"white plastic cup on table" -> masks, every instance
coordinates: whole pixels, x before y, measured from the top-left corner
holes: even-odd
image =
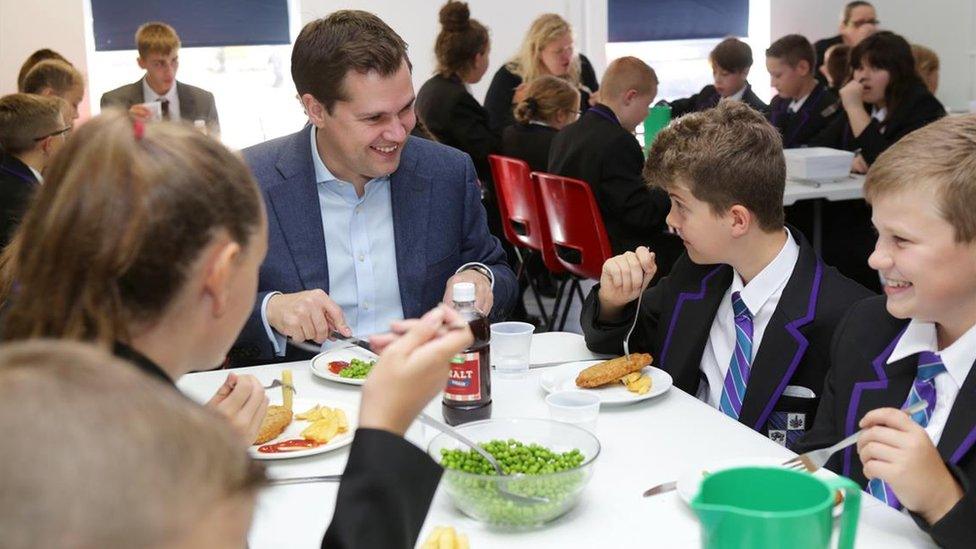
[[[502,376],[517,377],[523,376],[528,372],[532,337],[535,327],[531,324],[523,322],[499,322],[491,325],[491,354],[496,373]]]
[[[149,102],[140,104],[140,106],[144,107],[149,110],[151,114],[150,121],[158,122],[162,120],[162,105],[159,101]]]
[[[595,430],[601,402],[600,396],[592,392],[577,390],[555,391],[548,395],[545,400],[549,409],[550,419],[566,423],[573,424],[591,431]]]

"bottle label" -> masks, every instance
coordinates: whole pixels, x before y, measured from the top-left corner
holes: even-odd
[[[452,360],[449,379],[444,394],[446,400],[464,402],[479,401],[482,397],[480,383],[480,356],[477,352],[456,355]]]

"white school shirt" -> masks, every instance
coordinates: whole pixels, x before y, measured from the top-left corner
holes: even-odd
[[[170,120],[180,120],[180,106],[179,97],[177,91],[177,84],[175,80],[166,94],[162,95],[156,93],[149,85],[145,77],[142,81],[144,103],[150,103],[165,99],[169,100],[168,111],[169,109]]]
[[[731,299],[732,292],[739,291],[741,298],[753,317],[753,340],[751,361],[758,353],[766,327],[780,300],[783,290],[793,272],[799,256],[799,246],[786,229],[787,240],[778,254],[753,280],[744,285],[740,274],[733,270],[733,279],[720,304],[711,326],[708,339],[700,363],[700,369],[707,383],[700,383],[696,397],[715,408],[719,408],[724,382],[735,347],[735,325]]]

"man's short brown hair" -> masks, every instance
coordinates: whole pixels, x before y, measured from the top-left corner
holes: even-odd
[[[726,71],[733,72],[739,72],[750,68],[753,63],[752,51],[749,45],[733,37],[722,40],[710,53],[709,59],[713,64]]]
[[[84,79],[80,72],[72,65],[63,61],[51,59],[38,62],[26,73],[22,85],[23,93],[40,94],[46,89],[50,89],[57,95],[63,94],[76,87],[84,87]]]
[[[616,59],[610,63],[605,72],[601,84],[601,93],[607,97],[614,98],[632,89],[637,91],[641,95],[647,95],[657,90],[658,80],[655,71],[642,60],[632,56],[624,56]]]
[[[816,68],[816,53],[814,48],[807,38],[798,34],[791,34],[782,37],[771,44],[765,53],[767,57],[779,59],[783,61],[792,68],[796,68],[800,61],[806,61],[808,64],[808,70],[813,74]]]
[[[57,52],[48,48],[42,48],[32,53],[24,62],[19,71],[17,79],[18,91],[24,93],[24,81],[27,74],[33,67],[42,61],[49,60],[56,60],[71,64],[67,59]]]
[[[151,22],[143,24],[139,27],[135,35],[136,46],[140,56],[144,59],[150,54],[158,54],[167,56],[181,47],[181,42],[178,35],[173,27],[163,22]]]
[[[667,191],[680,183],[684,183],[695,198],[709,204],[715,215],[720,215],[738,203],[754,213],[761,229],[768,232],[782,228],[784,223],[783,197],[785,182],[785,162],[780,134],[760,113],[740,101],[721,101],[717,107],[681,117],[658,134],[648,155],[642,175],[649,185]]]
[[[292,77],[299,95],[310,94],[323,105],[330,114],[336,102],[348,100],[344,87],[344,81],[348,72],[352,70],[362,74],[373,72],[385,77],[395,74],[406,60],[409,67],[406,43],[398,34],[377,16],[368,12],[356,10],[341,10],[305,25],[295,42],[291,59]]]
[[[31,150],[37,145],[39,139],[61,129],[65,122],[62,113],[64,100],[51,96],[18,93],[0,97],[0,148],[12,155],[18,155]]]
[[[928,186],[934,188],[939,199],[937,206],[945,220],[954,228],[956,241],[969,243],[976,240],[976,114],[943,118],[909,134],[890,147],[877,158],[868,171],[864,187],[865,199],[870,203],[882,197],[897,193],[903,190]]]
[[[181,537],[214,507],[237,497],[251,497],[264,482],[264,469],[249,458],[243,442],[224,418],[184,397],[175,389],[102,350],[81,343],[45,339],[6,344],[0,352],[0,430],[9,440],[0,463],[0,527],[5,548],[54,547],[161,547]]]

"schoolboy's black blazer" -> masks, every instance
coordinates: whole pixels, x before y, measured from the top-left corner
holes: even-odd
[[[39,188],[39,182],[28,166],[12,155],[0,151],[0,251],[6,246],[29,207],[30,201],[34,194]]]
[[[700,92],[687,98],[679,99],[670,102],[672,120],[685,114],[702,111],[717,106],[722,96],[717,92],[714,86],[710,84],[705,86]],[[761,113],[766,113],[769,107],[752,90],[751,85],[747,83],[744,93],[741,100],[754,109]]]
[[[433,75],[418,91],[416,101],[416,112],[428,130],[440,143],[453,147],[469,154],[473,161],[480,180],[484,183],[492,181],[487,156],[496,151],[500,142],[500,134],[489,127],[487,112],[469,92],[457,76],[448,77]]]
[[[885,296],[875,296],[854,304],[835,331],[830,357],[831,366],[813,428],[799,442],[798,452],[829,446],[856,431],[860,419],[873,409],[885,407],[899,408],[903,406],[917,372],[917,354],[890,364],[885,364],[910,320],[893,318],[887,311]],[[937,447],[944,461],[964,490],[964,498],[938,522],[929,526],[918,514],[912,516],[922,528],[928,531],[941,547],[976,548],[976,490],[973,486],[976,472],[976,366],[970,371],[955,401]],[[825,466],[865,486],[869,480],[864,476],[861,462],[853,446],[833,456]]]
[[[812,426],[827,370],[830,342],[835,328],[852,303],[871,294],[867,290],[824,263],[800,232],[790,226],[790,233],[800,248],[797,262],[766,329],[754,359],[739,419],[741,423],[768,436],[780,428],[770,424],[772,413],[802,414],[801,425]],[[685,253],[677,262],[669,275],[645,291],[639,313],[633,301],[622,314],[626,321],[610,324],[599,322],[598,284],[585,299],[581,315],[581,323],[587,347],[598,353],[620,354],[624,337],[635,314],[639,320],[630,341],[630,351],[649,352],[654,358],[653,364],[671,374],[676,387],[692,395],[697,395],[701,378],[700,365],[714,318],[733,277],[730,265],[701,265],[693,263]],[[787,386],[799,386],[812,390],[816,398],[782,395]]]
[[[601,213],[614,255],[630,251],[641,245],[656,246],[666,230],[665,219],[670,210],[670,200],[663,191],[648,189],[642,178],[644,159],[640,146],[633,134],[622,127],[609,107],[598,104],[582,115],[580,119],[559,131],[553,140],[550,151],[548,172],[585,181],[592,190]]]
[[[838,116],[843,116],[843,110],[836,95],[823,84],[818,82],[816,86],[798,111],[793,113],[788,110],[793,99],[776,96],[772,99],[767,116],[771,124],[780,131],[783,141],[783,148],[796,148],[805,146]]]
[[[811,146],[822,146],[853,151],[857,149],[869,165],[885,150],[907,134],[945,116],[946,112],[943,106],[922,83],[918,82],[907,90],[904,98],[894,111],[888,113],[885,122],[879,122],[874,118],[860,135],[854,138],[848,118],[841,107],[842,114],[838,116],[809,142]],[[865,107],[870,114],[872,106],[866,104]]]
[[[544,172],[548,171],[548,159],[553,139],[558,132],[555,128],[538,124],[518,123],[503,129],[500,153],[505,156],[521,159],[528,163],[531,170]]]

